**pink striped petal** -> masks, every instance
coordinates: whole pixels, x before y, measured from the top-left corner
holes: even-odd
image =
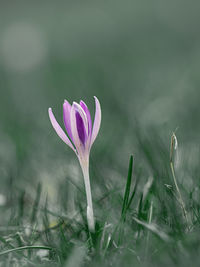
[[[51,108],[48,109],[49,117],[53,127],[55,130],[57,134],[71,149],[75,151],[75,150],[72,144],[67,136],[56,120]]]
[[[92,124],[90,112],[87,106],[84,101],[81,100],[80,102],[80,106],[82,107],[85,112],[86,116],[87,116],[88,124],[89,135],[91,136],[92,130]]]
[[[71,126],[70,117],[71,107],[70,103],[66,100],[65,99],[63,106],[63,118],[65,127],[68,135],[73,142],[73,140],[71,130]]]
[[[95,115],[93,127],[92,131],[91,142],[91,147],[96,138],[98,134],[101,122],[101,109],[99,101],[96,96],[94,96],[95,100],[95,107],[96,105]]]

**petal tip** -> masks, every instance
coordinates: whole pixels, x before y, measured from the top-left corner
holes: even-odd
[[[95,100],[96,103],[97,101],[100,105],[100,103],[97,97],[95,96],[93,96]]]
[[[97,97],[95,96],[94,95],[96,109],[95,111],[95,115],[93,127],[91,141],[91,147],[96,138],[98,134],[100,128],[101,120],[101,108],[100,103]]]
[[[49,106],[48,110],[49,116],[52,112],[52,108],[50,107]]]

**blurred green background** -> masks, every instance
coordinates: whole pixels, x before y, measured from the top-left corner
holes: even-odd
[[[0,173],[1,185],[0,190],[1,198],[13,205],[19,192],[26,191],[28,201],[35,196],[35,188],[39,181],[43,184],[44,196],[48,196],[53,205],[57,206],[61,197],[68,211],[74,209],[70,193],[73,186],[67,182],[66,176],[77,183],[83,183],[78,163],[73,152],[58,138],[51,125],[47,113],[48,107],[52,107],[58,121],[62,124],[62,106],[64,98],[71,102],[83,99],[94,114],[94,94],[99,98],[102,108],[102,125],[91,154],[91,177],[94,198],[99,198],[103,191],[110,190],[116,187],[124,188],[129,156],[133,153],[138,169],[144,162],[137,136],[145,136],[151,144],[160,139],[168,150],[171,132],[177,129],[180,152],[179,164],[193,166],[199,165],[199,117],[200,107],[199,103],[200,71],[200,20],[199,16],[200,2],[179,0],[167,1],[125,1],[1,1],[0,6]],[[146,174],[151,176],[151,171],[146,168]],[[158,159],[160,151],[156,150]],[[4,212],[10,213],[9,209]]]

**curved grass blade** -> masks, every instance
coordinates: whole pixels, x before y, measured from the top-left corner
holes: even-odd
[[[116,230],[117,230],[119,226],[119,228],[118,243],[118,245],[120,245],[122,241],[124,233],[123,225],[126,219],[126,214],[129,204],[129,199],[131,184],[132,179],[133,161],[133,157],[132,155],[130,156],[129,165],[128,174],[127,179],[125,191],[124,195],[122,208],[120,221],[118,226],[117,225]]]
[[[45,246],[25,246],[21,247],[15,248],[8,250],[4,251],[0,253],[0,256],[6,255],[6,254],[18,251],[33,249],[46,250],[54,250],[54,248]]]
[[[129,205],[129,199],[131,184],[132,177],[133,163],[133,157],[131,154],[129,162],[129,166],[127,180],[124,196],[122,208],[121,217],[125,222],[126,212]]]
[[[169,236],[165,233],[156,225],[152,223],[147,223],[138,219],[135,217],[133,217],[133,220],[138,224],[144,227],[153,233],[157,236],[162,240],[166,242],[171,242],[171,240],[170,236]]]

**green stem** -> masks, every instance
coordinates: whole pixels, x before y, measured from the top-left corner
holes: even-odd
[[[185,208],[185,204],[184,204],[180,190],[178,186],[176,178],[174,168],[173,163],[171,160],[170,164],[172,175],[174,182],[178,195],[179,200],[183,213],[184,216],[186,220],[186,222],[189,228],[189,223],[187,213]]]
[[[83,173],[85,186],[87,202],[87,218],[89,230],[92,232],[94,232],[95,228],[95,223],[93,209],[92,197],[91,190],[89,174],[89,160],[85,162],[82,162],[81,165],[82,171]]]
[[[150,233],[148,230],[147,235],[146,242],[145,257],[146,261],[147,259],[149,245],[149,240],[150,236],[149,238]],[[150,205],[149,216],[148,220],[148,224],[151,224],[152,220],[153,210],[153,202],[151,201]]]

